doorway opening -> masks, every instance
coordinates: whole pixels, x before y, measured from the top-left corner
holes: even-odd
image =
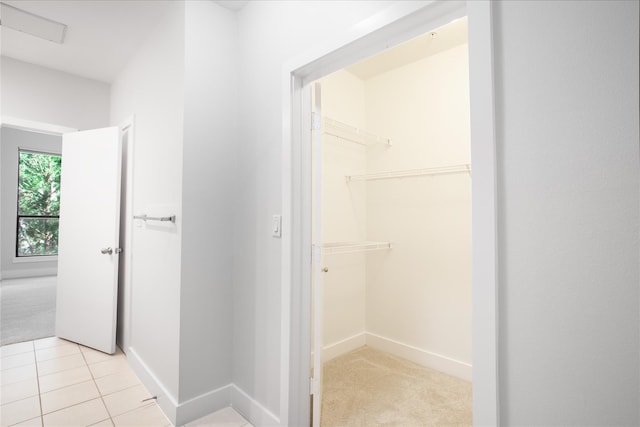
[[[394,424],[399,425],[472,424],[471,374],[471,186],[467,22],[465,16],[389,50],[331,74],[314,83],[313,170],[313,245],[319,249],[313,263],[313,382],[313,425],[325,426]]]
[[[492,20],[491,3],[487,1],[471,2],[436,2],[425,4],[397,5],[358,26],[357,31],[336,39],[335,45],[308,53],[285,64],[283,71],[283,88],[287,95],[283,97],[284,121],[283,162],[292,166],[283,170],[283,250],[282,265],[283,275],[282,306],[291,308],[282,312],[282,412],[286,424],[304,425],[309,423],[312,415],[310,394],[321,388],[319,383],[309,377],[313,367],[310,362],[312,326],[312,264],[321,259],[320,249],[312,245],[312,157],[311,153],[312,83],[336,71],[465,16],[468,20],[469,60],[470,147],[473,168],[471,233],[472,292],[473,380],[473,423],[480,425],[498,425],[497,339],[496,202],[495,180],[496,174],[495,149]],[[313,418],[319,418],[317,410]]]
[[[3,250],[2,269],[2,311],[11,317],[11,322],[2,322],[2,344],[23,342],[55,335],[54,325],[59,309],[56,302],[59,292],[58,275],[58,253],[33,256],[20,256],[19,247],[12,250]],[[23,212],[15,208],[18,194],[18,162],[20,154],[38,152],[54,152],[60,157],[63,135],[76,133],[78,130],[55,125],[7,117],[3,117],[2,123],[3,139],[3,160],[10,168],[3,163],[3,177],[7,171],[12,179],[3,179],[3,207],[15,206],[11,215],[3,215],[2,227],[13,231],[14,239],[3,240],[3,244],[10,244],[22,237],[20,221],[25,222]],[[134,123],[132,117],[120,127],[120,135],[115,137],[123,144],[122,166],[118,166],[118,175],[122,170],[120,213],[120,242],[117,254],[124,248],[131,249],[132,198],[133,136]],[[131,250],[119,255],[119,304],[117,316],[117,344],[123,349],[127,347],[129,330]],[[38,298],[32,298],[33,292],[37,293]],[[35,215],[26,215],[29,220]],[[7,203],[7,197],[12,199]]]
[[[13,126],[3,121],[1,128],[2,135],[1,172],[2,191],[0,192],[2,201],[1,227],[2,241],[1,260],[2,280],[0,284],[0,344],[4,345],[21,342],[52,335],[55,315],[55,272],[57,261],[60,168],[61,138],[60,134]]]

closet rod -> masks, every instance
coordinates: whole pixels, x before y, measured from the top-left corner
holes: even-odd
[[[323,117],[323,132],[329,135],[362,145],[366,145],[381,144],[391,146],[391,140],[388,138],[376,135],[366,131],[327,117]]]
[[[465,173],[471,174],[470,164],[462,164],[458,165],[455,165],[439,167],[407,170],[381,172],[377,173],[358,175],[347,175],[346,180],[347,182],[359,180],[361,181],[390,179],[401,178],[446,174]]]
[[[364,242],[341,242],[322,244],[322,254],[326,255],[335,254],[346,254],[369,251],[391,249],[392,247],[391,242],[373,242],[368,241]]]

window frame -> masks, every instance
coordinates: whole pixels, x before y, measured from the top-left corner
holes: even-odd
[[[57,215],[20,215],[20,167],[21,153],[27,153],[51,156],[62,157],[62,154],[57,152],[25,148],[18,147],[17,154],[17,174],[16,197],[16,204],[15,202],[16,213],[14,247],[14,262],[24,262],[44,260],[52,260],[57,259],[58,253],[52,254],[43,254],[21,255],[19,252],[20,218],[41,219],[60,219],[59,211]]]

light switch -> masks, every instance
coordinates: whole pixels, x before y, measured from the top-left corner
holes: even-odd
[[[275,237],[280,238],[281,236],[281,215],[273,215],[272,218],[272,236]]]

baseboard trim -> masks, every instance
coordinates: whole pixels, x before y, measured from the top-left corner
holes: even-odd
[[[254,426],[280,426],[280,419],[274,414],[234,384],[230,384],[231,406]]]
[[[126,352],[128,363],[140,380],[152,395],[157,396],[157,404],[171,422],[176,426],[181,426],[221,409],[231,406],[247,419],[253,426],[280,426],[279,418],[233,383],[231,383],[178,404],[176,399],[151,371],[142,359],[136,352],[134,348],[130,347]]]
[[[347,353],[363,346],[366,344],[366,333],[362,332],[337,342],[328,345],[323,347],[322,354],[322,359],[324,363],[334,358]]]
[[[129,347],[126,351],[127,361],[134,372],[147,389],[153,396],[157,396],[157,404],[171,422],[175,425],[177,420],[178,406],[176,398],[172,395],[162,383],[152,372],[143,360],[137,353],[133,347]]]
[[[182,403],[180,403],[176,409],[176,426],[180,426],[200,418],[231,405],[232,397],[232,392],[234,385],[230,383],[222,387],[200,395]]]
[[[462,379],[470,382],[472,379],[472,365],[467,363],[456,360],[449,357],[428,351],[403,343],[375,334],[368,332],[366,334],[366,345],[376,349],[390,353],[424,366]]]
[[[52,268],[26,269],[16,269],[6,270],[2,271],[0,276],[2,280],[18,279],[23,278],[30,278],[50,276],[57,276],[57,266]]]

